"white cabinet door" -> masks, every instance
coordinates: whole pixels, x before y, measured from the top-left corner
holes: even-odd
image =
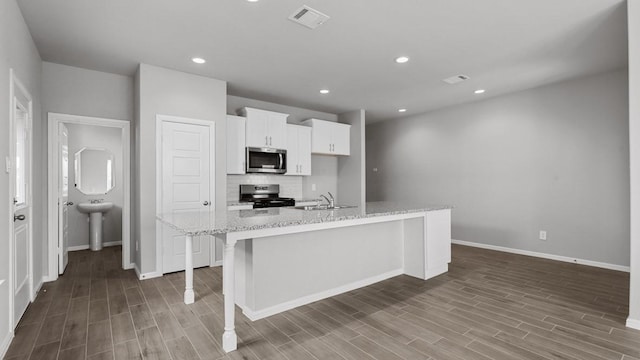
[[[285,175],[299,175],[298,148],[298,133],[297,126],[293,125],[287,125],[286,129],[287,131],[286,141],[286,145],[285,149],[287,150],[286,159],[287,173],[286,171]]]
[[[311,128],[305,126],[293,125],[287,125],[287,171],[286,175],[311,175]]]
[[[227,115],[227,174],[245,174],[246,165],[245,164],[245,146],[246,118],[237,116]]]
[[[268,116],[261,112],[257,112],[253,111],[247,113],[246,119],[246,147],[269,147],[268,136],[268,130],[267,126]]]
[[[312,119],[310,121],[312,128],[312,152],[319,154],[332,154],[332,146],[331,135],[332,131],[331,122]]]
[[[268,147],[272,148],[281,149],[286,148],[287,144],[286,137],[287,139],[287,122],[286,122],[288,115],[284,114],[274,113],[268,113],[267,128],[267,132],[269,143]]]
[[[298,153],[299,175],[311,176],[311,128],[302,126],[298,128],[297,136],[298,134]]]
[[[344,124],[334,123],[332,127],[332,153],[335,155],[350,155],[350,125]]]

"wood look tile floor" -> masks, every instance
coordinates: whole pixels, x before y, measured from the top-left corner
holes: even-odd
[[[97,253],[86,251],[71,253],[68,270],[55,282],[46,284],[21,320],[6,359],[283,359],[296,360],[319,359],[581,359],[640,359],[640,332],[625,328],[624,324],[628,309],[628,274],[576,265],[454,245],[452,262],[449,273],[425,282],[404,275],[254,322],[237,313],[238,351],[225,355],[220,346],[222,328],[221,268],[207,268],[195,270],[196,302],[190,306],[182,303],[183,273],[178,273],[155,279],[138,282],[133,271],[119,270],[121,248],[109,248]]]

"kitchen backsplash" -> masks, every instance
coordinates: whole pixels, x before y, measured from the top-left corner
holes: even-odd
[[[290,197],[296,199],[302,199],[302,176],[296,176],[272,175],[260,174],[249,174],[245,175],[227,175],[227,201],[239,201],[239,184],[280,184],[280,197]]]

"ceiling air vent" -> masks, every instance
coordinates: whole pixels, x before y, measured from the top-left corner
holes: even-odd
[[[443,80],[443,81],[449,84],[456,84],[470,79],[470,77],[466,75],[460,74],[461,75],[457,75],[444,79]]]
[[[321,25],[329,19],[329,16],[322,13],[305,5],[299,9],[292,14],[289,19],[299,24],[309,28],[314,29]]]

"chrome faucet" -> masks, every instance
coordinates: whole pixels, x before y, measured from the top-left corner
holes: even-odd
[[[323,194],[321,195],[320,196],[326,200],[328,204],[329,208],[334,208],[335,206],[335,200],[333,195],[329,192],[328,191],[329,198]]]

